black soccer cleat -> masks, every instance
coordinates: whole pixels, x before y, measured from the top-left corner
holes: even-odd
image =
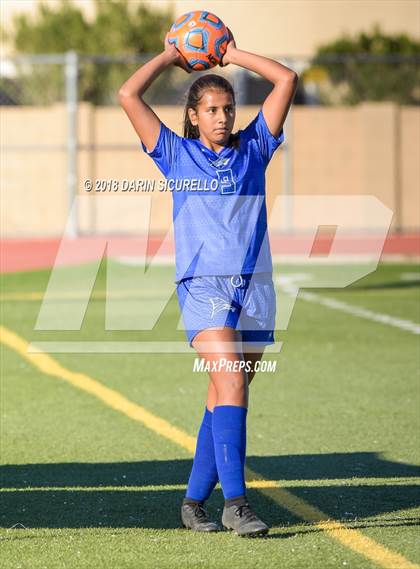
[[[181,517],[183,526],[194,531],[207,532],[215,532],[221,529],[218,524],[209,520],[208,515],[201,502],[193,504],[189,503],[184,503],[181,508]]]
[[[225,529],[232,530],[237,535],[243,537],[255,537],[267,535],[269,528],[252,510],[247,502],[240,505],[235,504],[230,506],[225,505],[222,517],[222,523]]]

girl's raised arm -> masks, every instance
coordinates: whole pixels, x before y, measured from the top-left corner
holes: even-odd
[[[161,121],[148,104],[143,100],[142,96],[152,83],[165,69],[171,65],[177,65],[186,71],[191,72],[183,58],[173,45],[169,44],[165,37],[165,50],[143,65],[119,88],[118,101],[126,113],[139,137],[146,147],[149,152],[153,150],[157,142],[160,130]]]
[[[264,118],[270,131],[274,136],[278,136],[283,126],[297,88],[298,76],[293,70],[269,58],[241,50],[237,49],[232,34],[231,38],[226,51],[220,66],[225,66],[229,63],[233,63],[256,73],[274,84],[274,87],[265,100],[262,107]]]

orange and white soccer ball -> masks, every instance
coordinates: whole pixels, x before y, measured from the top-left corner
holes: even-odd
[[[204,70],[209,69],[219,64],[226,51],[229,40],[229,34],[228,30],[222,21],[215,15],[206,11],[193,11],[180,16],[173,24],[168,34],[168,39],[169,43],[173,44],[183,56],[192,70]]]

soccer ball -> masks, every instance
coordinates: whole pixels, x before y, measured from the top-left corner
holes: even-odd
[[[173,24],[168,34],[168,39],[169,43],[173,44],[183,56],[192,70],[204,70],[209,69],[219,64],[226,50],[229,39],[229,32],[221,20],[215,15],[206,11],[193,11],[180,16]]]

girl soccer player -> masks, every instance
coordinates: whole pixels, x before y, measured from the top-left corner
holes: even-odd
[[[194,461],[181,511],[182,525],[196,531],[219,531],[219,526],[210,520],[203,506],[219,480],[225,500],[222,518],[223,526],[242,536],[265,535],[270,529],[251,509],[246,496],[245,474],[246,420],[248,404],[248,387],[255,374],[255,364],[261,360],[265,346],[274,342],[275,294],[272,279],[272,264],[267,232],[265,193],[265,170],[274,152],[284,139],[282,128],[297,87],[297,73],[274,60],[238,49],[232,35],[220,66],[235,64],[258,74],[274,85],[254,120],[243,130],[232,135],[235,118],[235,95],[231,84],[220,76],[212,74],[202,75],[190,86],[184,119],[184,136],[180,137],[164,125],[142,97],[154,80],[171,64],[191,72],[182,56],[165,38],[165,50],[139,68],[123,85],[119,92],[119,101],[140,138],[143,149],[155,162],[168,181],[180,183],[173,192],[177,294],[190,344],[209,365],[210,377],[204,416],[198,434]]]

